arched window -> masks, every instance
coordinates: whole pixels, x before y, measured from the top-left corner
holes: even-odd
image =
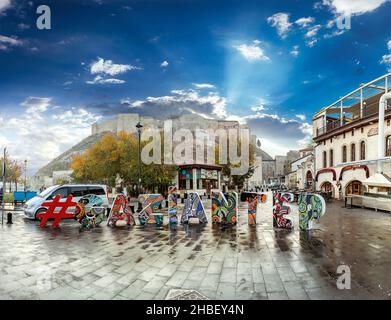
[[[354,142],[352,145],[351,143],[351,155],[350,157],[351,161],[356,161],[356,150]]]
[[[365,152],[366,154],[365,146],[366,148],[365,144],[365,141],[361,141],[360,146],[360,160],[365,160]]]
[[[327,166],[327,155],[326,151],[323,151],[323,168],[326,168]]]
[[[386,156],[391,156],[391,135],[389,136],[387,136],[386,141]]]
[[[334,158],[333,149],[331,149],[329,155],[329,166],[332,167],[333,167],[334,163]]]
[[[343,163],[347,162],[347,148],[348,147],[344,146],[342,148],[342,161]]]

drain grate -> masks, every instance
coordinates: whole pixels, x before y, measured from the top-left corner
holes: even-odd
[[[189,289],[190,290],[178,289],[171,289],[168,293],[166,297],[166,300],[209,300],[209,298],[208,298],[199,292],[198,291]]]

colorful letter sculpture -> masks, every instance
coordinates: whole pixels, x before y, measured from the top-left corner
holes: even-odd
[[[152,224],[163,225],[163,214],[158,212],[157,211],[162,202],[164,198],[161,194],[148,194],[139,196],[139,201],[142,202],[143,209],[139,214],[139,221],[141,225]]]
[[[134,225],[135,223],[132,211],[128,204],[128,202],[124,194],[117,194],[117,195],[112,205],[107,223],[108,226],[115,226],[119,227],[129,225]]]
[[[177,222],[177,204],[178,194],[176,193],[177,189],[175,186],[170,186],[168,190],[168,209],[169,223],[172,224],[176,224]]]
[[[312,229],[312,223],[314,219],[318,219],[325,214],[326,210],[326,205],[325,201],[323,197],[317,194],[301,194],[298,198],[299,218],[299,222],[300,230],[306,231]]]
[[[187,197],[182,215],[181,219],[181,223],[184,224],[188,224],[190,219],[193,218],[198,218],[200,224],[201,223],[208,223],[207,219],[203,205],[199,195],[197,192],[190,192]]]
[[[279,228],[291,229],[293,228],[293,224],[291,220],[284,217],[289,214],[290,214],[290,207],[286,206],[283,205],[284,202],[292,202],[294,199],[294,195],[291,193],[286,193],[274,192],[273,195],[273,226]]]
[[[212,191],[212,223],[237,224],[238,200],[238,193],[234,192],[223,193],[219,191]]]
[[[75,216],[76,220],[80,223],[82,228],[86,229],[90,229],[95,227],[99,225],[104,219],[105,208],[101,206],[103,205],[103,199],[96,195],[90,194],[91,195],[86,195],[81,198],[78,202],[75,212]]]
[[[71,219],[75,216],[73,212],[67,212],[68,209],[72,207],[76,207],[77,203],[73,201],[73,197],[69,195],[65,201],[61,201],[61,195],[56,195],[53,201],[47,201],[41,204],[42,206],[47,208],[46,211],[38,214],[37,218],[41,220],[40,223],[40,227],[45,227],[47,223],[48,219],[54,219],[53,224],[52,222],[52,227],[55,228],[59,227],[59,222],[60,224],[61,219]],[[61,209],[57,212],[55,212],[56,207]]]
[[[256,225],[257,208],[260,203],[265,203],[267,199],[266,194],[251,192],[242,192],[241,195],[241,202],[246,201],[248,204],[248,225]]]

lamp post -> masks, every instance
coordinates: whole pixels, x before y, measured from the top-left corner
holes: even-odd
[[[24,200],[26,204],[27,198],[27,190],[26,186],[27,182],[27,160],[28,159],[24,160],[24,174],[25,172],[24,181]]]
[[[141,180],[141,130],[143,127],[143,125],[139,121],[136,125],[137,130],[138,134],[138,178],[137,191],[138,195],[140,194]],[[140,201],[139,203],[138,201],[138,211],[140,211],[142,210]]]

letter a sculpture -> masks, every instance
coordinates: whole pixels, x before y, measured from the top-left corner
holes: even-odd
[[[114,226],[119,227],[129,225],[134,225],[135,223],[132,211],[128,204],[128,202],[124,194],[117,194],[117,195],[112,205],[107,223],[108,226]]]
[[[181,219],[181,223],[184,224],[188,224],[190,219],[197,218],[199,222],[200,223],[208,223],[207,218],[205,212],[205,210],[199,195],[197,192],[190,192],[187,197],[182,215]]]

